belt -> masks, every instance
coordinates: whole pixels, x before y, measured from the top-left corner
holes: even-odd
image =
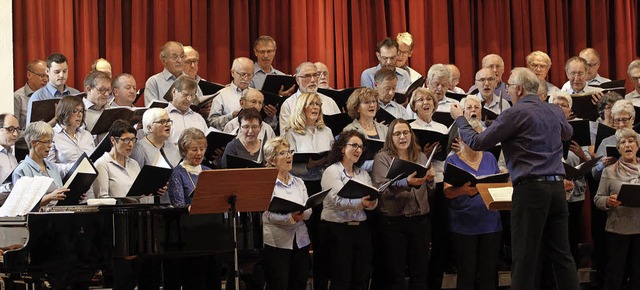
[[[553,182],[557,181],[559,182],[564,180],[564,176],[558,175],[548,175],[544,176],[527,176],[519,178],[515,183],[515,185],[519,185],[528,183],[537,182]]]

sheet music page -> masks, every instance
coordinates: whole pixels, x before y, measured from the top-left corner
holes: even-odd
[[[512,201],[513,187],[500,187],[498,188],[489,188],[488,190],[493,200],[497,202],[504,201]]]
[[[158,153],[156,160],[152,165],[158,167],[170,169],[172,168],[171,165],[169,165],[168,161],[165,159],[162,153]]]
[[[30,177],[25,176],[19,179],[5,202],[0,209],[0,217],[11,217],[20,215],[24,215],[31,211],[46,193],[55,190],[56,188],[55,184],[52,178],[42,176]]]
[[[68,188],[71,184],[75,178],[78,173],[90,174],[94,174],[97,175],[97,173],[95,169],[88,158],[84,156],[83,156],[78,166],[74,172],[72,172],[70,176],[66,182],[63,186],[64,188]]]

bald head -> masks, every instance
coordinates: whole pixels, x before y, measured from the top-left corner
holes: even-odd
[[[329,78],[329,72],[328,68],[324,63],[320,62],[316,62],[314,63],[317,69],[320,74],[318,82],[318,88],[328,89],[330,87]]]
[[[453,91],[459,82],[460,78],[460,72],[458,68],[453,64],[446,64],[447,70],[448,68],[451,73],[451,76],[449,84],[449,90],[452,91]]]
[[[505,68],[503,59],[498,55],[496,54],[489,54],[482,59],[482,67],[491,69],[494,73],[498,81],[502,81],[502,77]]]
[[[184,62],[185,64],[184,69],[184,73],[190,76],[195,79],[198,73],[198,71],[199,53],[193,47],[189,46],[184,46],[183,50],[184,52],[185,57]]]
[[[175,76],[180,76],[183,72],[184,66],[183,68],[185,56],[183,46],[180,42],[173,41],[169,41],[163,45],[160,54],[160,59],[164,66],[169,72]]]
[[[579,57],[585,59],[587,64],[586,70],[586,74],[585,78],[587,82],[591,81],[593,79],[598,75],[598,71],[601,63],[600,56],[599,52],[592,48],[585,48],[579,53]]]
[[[110,77],[112,77],[112,69],[111,65],[107,60],[103,58],[99,58],[92,63],[91,68],[92,71],[100,71],[105,73]]]
[[[262,110],[264,102],[264,95],[259,90],[251,88],[243,90],[240,100],[240,104],[243,109],[254,108],[258,110],[258,111]]]

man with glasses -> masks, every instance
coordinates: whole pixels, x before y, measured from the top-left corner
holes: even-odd
[[[320,75],[319,77],[318,84],[318,88],[327,89],[331,89],[329,78],[330,74],[328,68],[324,63],[320,62],[316,62],[313,64],[315,64]]]
[[[511,282],[512,289],[534,289],[540,280],[538,275],[540,256],[546,252],[553,266],[554,277],[559,289],[580,289],[575,265],[569,249],[568,234],[568,213],[564,183],[565,172],[561,161],[563,149],[562,140],[570,140],[573,130],[561,109],[557,106],[541,101],[537,95],[539,83],[537,76],[527,68],[521,67],[512,70],[507,87],[514,103],[513,107],[505,111],[482,133],[476,132],[462,115],[462,109],[457,105],[452,106],[451,115],[459,129],[461,139],[472,149],[477,151],[486,150],[501,142],[513,186],[511,224],[513,267]]]
[[[567,82],[568,86],[563,86],[562,91],[567,92],[573,95],[577,94],[581,94],[595,92],[599,92],[603,90],[596,87],[589,86],[586,78],[587,76],[587,68],[588,64],[586,60],[578,56],[574,56],[567,60],[565,67],[566,74],[569,81]]]
[[[640,106],[640,58],[631,62],[628,67],[627,73],[634,87],[633,91],[625,95],[624,99],[632,101],[634,106]]]
[[[12,146],[15,144],[19,137],[21,131],[19,125],[18,119],[14,116],[10,114],[0,114],[0,124],[3,124],[0,128],[0,184],[2,184],[0,187],[0,205],[5,201],[11,189],[10,184],[3,184],[5,180],[17,166],[18,162],[16,158],[13,154]],[[8,182],[12,182],[10,178]]]
[[[47,84],[48,80],[48,76],[46,73],[46,63],[42,60],[33,60],[27,64],[26,68],[27,72],[27,81],[24,86],[14,92],[14,116],[19,119],[20,128],[25,128],[26,124],[27,108],[29,99],[33,93]],[[26,149],[26,144],[24,144],[24,148]]]
[[[295,76],[298,87],[298,91],[285,100],[280,109],[279,122],[279,128],[280,136],[283,136],[296,101],[297,97],[303,93],[310,92],[317,93],[318,85],[320,74],[315,64],[311,62],[304,62],[297,66]],[[339,108],[333,99],[318,92],[318,94],[322,103],[321,109],[323,115],[331,115],[341,113]]]
[[[259,37],[254,41],[253,50],[254,54],[256,57],[256,61],[253,68],[254,78],[251,80],[250,87],[261,90],[268,74],[280,75],[284,75],[286,74],[276,69],[272,66],[273,60],[275,56],[277,48],[275,40],[269,36],[264,35]],[[295,86],[288,88],[282,87],[278,93],[279,96],[288,97],[295,91]]]
[[[74,88],[66,86],[66,83],[68,79],[69,70],[66,56],[58,53],[55,53],[48,56],[46,60],[46,68],[45,72],[48,77],[48,83],[33,93],[29,99],[27,107],[27,116],[26,121],[30,120],[33,101],[52,99],[60,99],[65,96],[78,94],[81,92]],[[46,122],[49,122],[53,120],[43,120]]]
[[[168,142],[172,145],[178,147],[179,138],[187,128],[197,128],[203,132],[207,132],[207,123],[201,115],[193,111],[190,107],[196,99],[196,94],[197,82],[191,77],[187,75],[182,75],[176,79],[171,90],[172,100],[165,109],[173,123],[171,132]]]
[[[87,131],[91,131],[95,125],[103,111],[108,107],[107,105],[111,91],[111,79],[108,74],[100,71],[95,71],[90,73],[85,77],[84,84],[86,94],[86,97],[82,99],[85,107],[85,114],[84,118]],[[100,135],[97,140],[98,141],[102,140]]]
[[[374,76],[377,71],[383,68],[395,70],[398,80],[397,86],[395,88],[397,92],[405,92],[411,83],[411,78],[406,70],[402,69],[397,69],[396,64],[398,56],[398,42],[390,38],[385,38],[377,44],[376,56],[379,62],[377,66],[366,69],[362,72],[360,85],[367,88],[375,89],[374,82],[375,84]]]
[[[526,58],[527,67],[536,74],[539,80],[546,82],[547,93],[549,94],[554,93],[560,90],[560,89],[551,83],[545,80],[546,78],[551,66],[551,60],[549,56],[545,53],[541,51],[534,51],[529,54]]]
[[[605,82],[611,81],[610,79],[600,76],[598,72],[601,63],[600,56],[599,52],[592,48],[586,48],[579,52],[578,56],[586,61],[586,69],[584,78],[587,85],[599,85]],[[567,91],[570,86],[570,82],[568,81],[563,85],[562,90]]]
[[[185,65],[183,70],[185,74],[193,78],[198,82],[203,79],[198,75],[199,65],[199,52],[191,46],[184,46],[183,48],[185,57],[184,62]]]
[[[397,33],[396,39],[398,46],[398,51],[396,63],[396,67],[400,68],[404,70],[409,74],[411,84],[422,76],[420,73],[413,69],[408,66],[408,59],[412,56],[414,43],[413,38],[411,34],[407,32]]]
[[[224,127],[231,119],[235,118],[241,109],[239,102],[243,90],[248,88],[254,76],[254,65],[253,61],[245,57],[240,57],[233,60],[231,71],[232,82],[230,85],[219,91],[212,101],[211,109],[207,119],[210,126],[222,131]],[[275,111],[271,113],[275,115]]]
[[[180,76],[184,74],[184,69],[186,56],[184,52],[184,47],[180,42],[170,41],[163,45],[159,57],[164,67],[163,71],[150,77],[145,84],[144,97],[145,106],[149,106],[153,100],[160,100],[165,101],[164,97],[175,80]],[[198,98],[202,97],[202,91],[198,88],[197,94]]]
[[[261,112],[264,104],[264,95],[259,90],[251,88],[243,90],[242,95],[240,99],[240,105],[243,110],[245,109],[254,108]],[[273,128],[277,126],[278,122],[277,118],[274,116],[263,120],[260,132],[258,136],[261,138],[266,134],[268,139],[276,137],[275,133]],[[225,125],[223,131],[229,133],[237,135],[239,126],[239,122],[238,118],[233,118]]]
[[[487,68],[484,68],[479,70],[476,74],[475,79],[475,84],[479,91],[477,95],[478,100],[483,103],[485,108],[491,111],[496,114],[500,114],[504,110],[510,108],[510,104],[505,100],[494,94],[497,80],[496,80],[494,72]]]
[[[502,80],[502,78],[505,68],[504,61],[500,55],[494,54],[490,54],[485,56],[482,60],[482,68],[487,68],[494,72],[496,80],[496,86],[494,94],[498,96],[501,96],[503,100],[511,101],[511,98],[507,92],[506,86]],[[469,93],[473,93],[477,88],[475,84],[469,89]]]

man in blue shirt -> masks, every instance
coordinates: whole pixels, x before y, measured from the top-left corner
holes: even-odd
[[[53,99],[55,98],[60,99],[65,96],[78,94],[81,92],[74,88],[66,86],[66,83],[68,79],[69,71],[66,57],[59,53],[53,53],[46,58],[46,68],[45,72],[48,76],[48,83],[43,87],[34,92],[30,98],[27,108],[27,120],[26,118],[27,126],[31,118],[31,114],[33,101],[42,100]],[[43,120],[46,122],[50,122],[52,120]]]
[[[536,75],[527,68],[514,68],[507,84],[507,90],[514,103],[514,107],[504,111],[484,132],[478,133],[468,124],[459,105],[452,105],[451,114],[460,130],[463,141],[476,151],[486,150],[501,141],[504,154],[513,184],[511,223],[513,260],[512,289],[534,289],[537,279],[535,274],[540,266],[537,262],[544,251],[553,264],[558,289],[580,289],[577,277],[577,272],[569,249],[568,236],[568,212],[565,194],[564,177],[565,172],[561,161],[563,149],[562,140],[569,140],[573,132],[560,107],[540,101],[536,94],[539,84]]]
[[[376,56],[379,61],[379,65],[364,70],[361,75],[361,86],[375,89],[374,85],[375,81],[374,76],[377,71],[383,68],[389,69],[395,71],[398,79],[395,91],[404,93],[411,84],[410,77],[407,71],[400,68],[396,68],[396,63],[398,55],[398,43],[394,40],[390,38],[386,38],[378,43],[377,46]]]

